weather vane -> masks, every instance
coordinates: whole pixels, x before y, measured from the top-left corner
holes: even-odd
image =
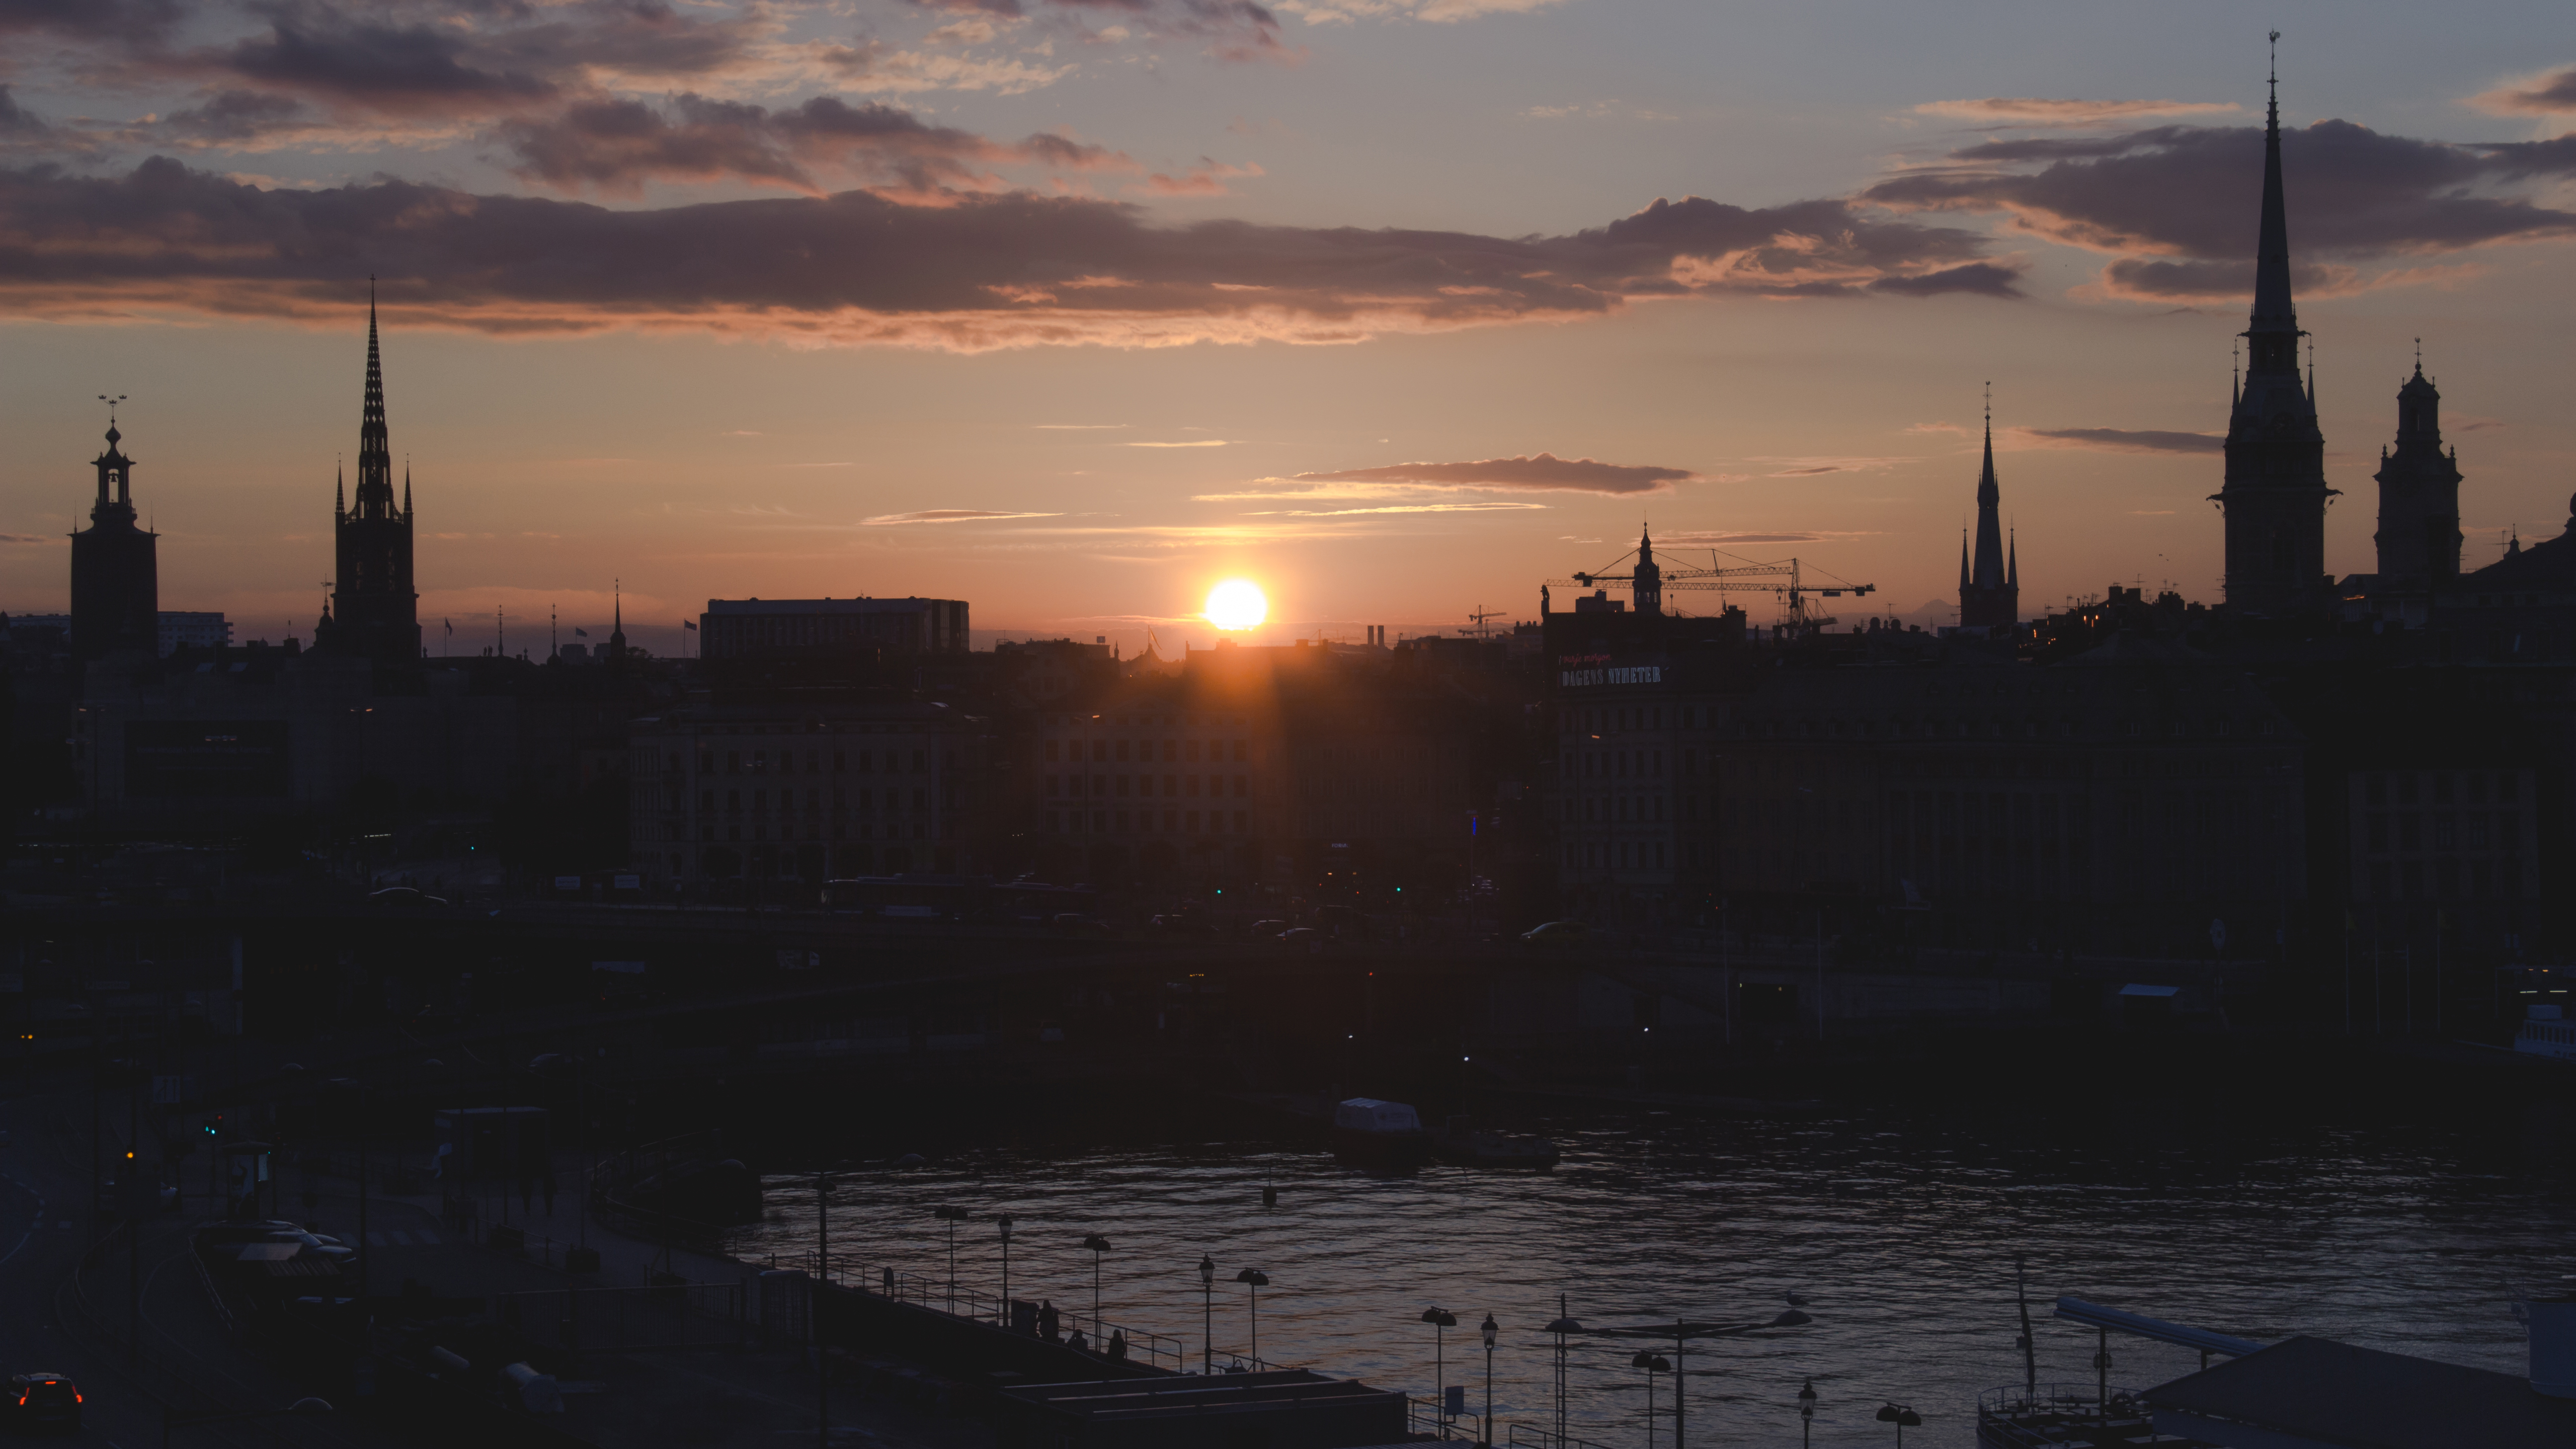
[[[115,410],[117,406],[127,399],[128,395],[119,394],[112,397],[104,394],[97,395],[99,400],[105,403],[110,407],[111,415],[110,422],[113,427],[115,420]]]

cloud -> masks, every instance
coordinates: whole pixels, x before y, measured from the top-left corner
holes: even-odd
[[[1230,195],[1224,183],[1229,179],[1265,174],[1258,164],[1237,165],[1217,162],[1201,156],[1199,166],[1187,170],[1178,176],[1156,173],[1149,177],[1144,189],[1159,195]]]
[[[2550,115],[2576,113],[2576,66],[2568,66],[2513,80],[2469,99],[2467,104],[2493,114],[2531,114]]]
[[[2165,126],[2099,138],[2022,138],[1983,142],[1954,152],[1948,165],[1891,177],[1865,190],[1863,200],[1902,211],[2003,214],[2014,231],[2113,256],[2098,284],[2107,295],[2164,301],[2246,296],[2251,291],[2250,235],[2264,162],[2259,129]],[[2576,235],[2576,216],[2506,192],[2513,184],[2576,177],[2576,140],[2467,145],[2383,135],[2348,122],[2330,120],[2283,134],[2284,161],[2301,288],[2313,296],[2443,278],[2439,269],[2367,274],[2358,264],[2417,258],[2501,242]]]
[[[1296,474],[1292,481],[1299,484],[1397,484],[1417,487],[1582,492],[1616,495],[1634,495],[1668,491],[1673,484],[1698,477],[1692,470],[1646,465],[1620,465],[1584,458],[1565,460],[1544,452],[1534,455],[1455,463],[1419,462],[1372,468]]]
[[[2170,100],[2098,100],[1992,97],[1928,102],[1913,108],[1920,114],[2009,125],[2065,127],[2090,127],[2124,122],[2152,116],[2227,113],[2241,109],[2234,103],[2185,102]]]
[[[2006,429],[2007,438],[2026,441],[2033,446],[2138,453],[2191,454],[2200,455],[2221,453],[2224,449],[2224,435],[2191,432],[2092,428],[2037,429],[2016,427]]]
[[[1895,456],[1873,457],[1757,457],[1747,460],[1754,463],[1788,465],[1766,475],[1770,477],[1810,477],[1837,473],[1882,471],[1897,465],[1916,461],[1913,457]]]
[[[23,544],[44,544],[56,541],[49,536],[11,533],[0,533],[0,544],[18,545]]]
[[[1222,447],[1230,445],[1228,440],[1203,440],[1171,441],[1133,441],[1122,444],[1127,447],[1161,449]]]
[[[374,272],[397,321],[505,333],[582,332],[622,326],[764,336],[816,345],[886,343],[969,350],[1048,344],[1167,345],[1199,341],[1349,343],[1375,334],[1602,315],[1636,300],[1693,297],[1862,297],[1879,281],[1957,270],[1989,244],[1975,232],[1873,218],[1837,200],[1749,210],[1699,198],[1659,202],[1603,227],[1562,236],[1505,238],[1455,232],[1296,227],[1221,220],[1162,228],[1128,205],[1071,195],[941,193],[938,205],[908,205],[866,191],[622,210],[538,197],[483,195],[392,179],[314,190],[262,189],[154,156],[122,176],[78,176],[53,168],[0,169],[0,304],[28,316],[94,318],[183,313],[343,323],[363,278]],[[568,159],[563,175],[632,175],[605,162],[588,174]]]
[[[1317,518],[1391,514],[1542,510],[1551,505],[1537,503],[1510,501],[1418,503],[1324,510],[1267,510],[1248,513],[1252,517],[1277,516]]]
[[[47,130],[44,122],[34,114],[23,109],[5,84],[0,84],[0,138],[20,138],[41,133]]]
[[[905,51],[872,41],[853,46],[826,46],[817,53],[817,59],[845,88],[866,92],[906,93],[936,90],[987,91],[1004,96],[1024,94],[1049,86],[1074,71],[1071,65],[1050,66],[1019,59],[967,57],[955,54]]]
[[[882,526],[916,524],[943,524],[1003,520],[1060,517],[1061,513],[962,509],[934,509],[869,517],[860,521],[867,526]]]
[[[726,177],[779,184],[820,195],[812,170],[822,166],[896,188],[906,194],[934,197],[948,188],[999,189],[999,180],[975,168],[998,164],[1030,165],[1052,172],[1141,169],[1121,155],[1056,134],[1039,133],[1015,145],[996,143],[966,131],[926,125],[908,111],[871,101],[853,106],[835,97],[816,97],[785,111],[684,93],[670,100],[668,112],[632,99],[583,102],[544,120],[507,120],[497,133],[517,159],[511,169],[524,179],[567,191],[593,186],[610,193],[635,194],[647,179],[707,180]]]
[[[1030,425],[1033,430],[1078,431],[1109,430],[1124,430],[1131,425],[1123,424],[1046,424]]]
[[[1360,19],[1396,20],[1407,19],[1436,24],[1453,24],[1500,14],[1528,14],[1545,8],[1561,0],[1280,0],[1274,8],[1312,24],[1348,24]]]

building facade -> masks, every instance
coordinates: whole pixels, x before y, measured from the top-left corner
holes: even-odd
[[[2414,591],[2447,588],[2459,579],[2462,538],[2459,525],[2459,489],[2462,481],[2455,450],[2446,454],[2439,424],[2440,393],[2434,383],[2424,375],[2419,357],[2414,373],[2398,391],[2398,427],[2393,451],[2385,447],[2375,479],[2380,488],[2376,536],[2377,590],[2401,589]]]
[[[827,654],[862,648],[908,654],[964,654],[970,645],[968,604],[964,601],[911,597],[798,600],[710,600],[700,620],[701,656],[710,661]]]
[[[981,721],[932,703],[840,704],[806,707],[745,703],[689,705],[629,725],[630,865],[651,884],[787,879],[806,882],[910,872],[969,873],[983,868],[974,843],[988,797],[989,736]]]

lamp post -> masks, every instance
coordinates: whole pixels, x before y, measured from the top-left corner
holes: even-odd
[[[1812,1422],[1818,1397],[1809,1378],[1797,1395],[1802,1423],[1802,1449],[1811,1443]]]
[[[1435,1306],[1424,1311],[1420,1316],[1420,1321],[1435,1326],[1435,1403],[1443,1406],[1441,1437],[1447,1438],[1447,1422],[1445,1416],[1445,1365],[1444,1332],[1446,1327],[1456,1326],[1457,1320],[1454,1314]]]
[[[1489,1311],[1479,1328],[1485,1353],[1485,1397],[1482,1440],[1490,1447],[1492,1441],[1492,1404],[1493,1356],[1500,1326]]]
[[[1920,1415],[1909,1406],[1887,1403],[1874,1415],[1878,1421],[1892,1423],[1897,1426],[1897,1443],[1901,1448],[1904,1427],[1920,1427],[1923,1421]]]
[[[1212,1374],[1212,1289],[1216,1268],[1211,1258],[1203,1254],[1198,1270],[1203,1286],[1203,1374]]]
[[[1112,1245],[1104,1236],[1094,1233],[1084,1239],[1082,1247],[1095,1253],[1095,1293],[1093,1337],[1105,1346],[1106,1336],[1101,1317],[1101,1255],[1110,1250]]]
[[[971,1216],[966,1209],[948,1205],[934,1206],[934,1217],[948,1224],[948,1251],[949,1263],[948,1286],[948,1308],[953,1314],[956,1302],[956,1225]]]
[[[1567,1423],[1567,1334],[1585,1332],[1583,1325],[1568,1314],[1566,1296],[1560,1294],[1560,1315],[1543,1329],[1556,1336],[1555,1423],[1556,1438],[1561,1441],[1566,1437]]]
[[[1249,1354],[1255,1366],[1259,1367],[1257,1328],[1257,1291],[1259,1287],[1268,1285],[1270,1281],[1259,1269],[1246,1267],[1237,1274],[1235,1280],[1246,1285],[1250,1312],[1251,1346]]]
[[[1646,1418],[1648,1449],[1652,1449],[1654,1438],[1653,1382],[1655,1373],[1671,1371],[1672,1365],[1661,1356],[1641,1349],[1632,1357],[1631,1366],[1645,1370],[1647,1375]],[[1676,1401],[1678,1406],[1678,1380],[1676,1380]]]
[[[1002,1290],[1001,1317],[1004,1326],[1011,1326],[1013,1316],[1009,1291],[1009,1249],[1013,1220],[1007,1213],[996,1220],[1001,1243],[1002,1265]]]
[[[1675,1346],[1672,1364],[1684,1363],[1688,1342],[1693,1339],[1734,1337],[1766,1330],[1800,1326],[1814,1321],[1793,1306],[1767,1321],[1725,1325],[1703,1322],[1678,1321],[1668,1326],[1659,1325],[1601,1330],[1606,1334],[1619,1337],[1650,1338],[1673,1337]],[[1682,1449],[1686,1441],[1686,1408],[1680,1371],[1675,1369],[1674,1405],[1672,1411],[1674,1422],[1674,1449]]]

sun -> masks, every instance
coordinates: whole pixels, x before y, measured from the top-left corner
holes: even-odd
[[[1268,611],[1268,602],[1262,590],[1250,580],[1232,579],[1218,583],[1208,594],[1204,608],[1204,617],[1218,630],[1235,631],[1254,629],[1265,621]]]

